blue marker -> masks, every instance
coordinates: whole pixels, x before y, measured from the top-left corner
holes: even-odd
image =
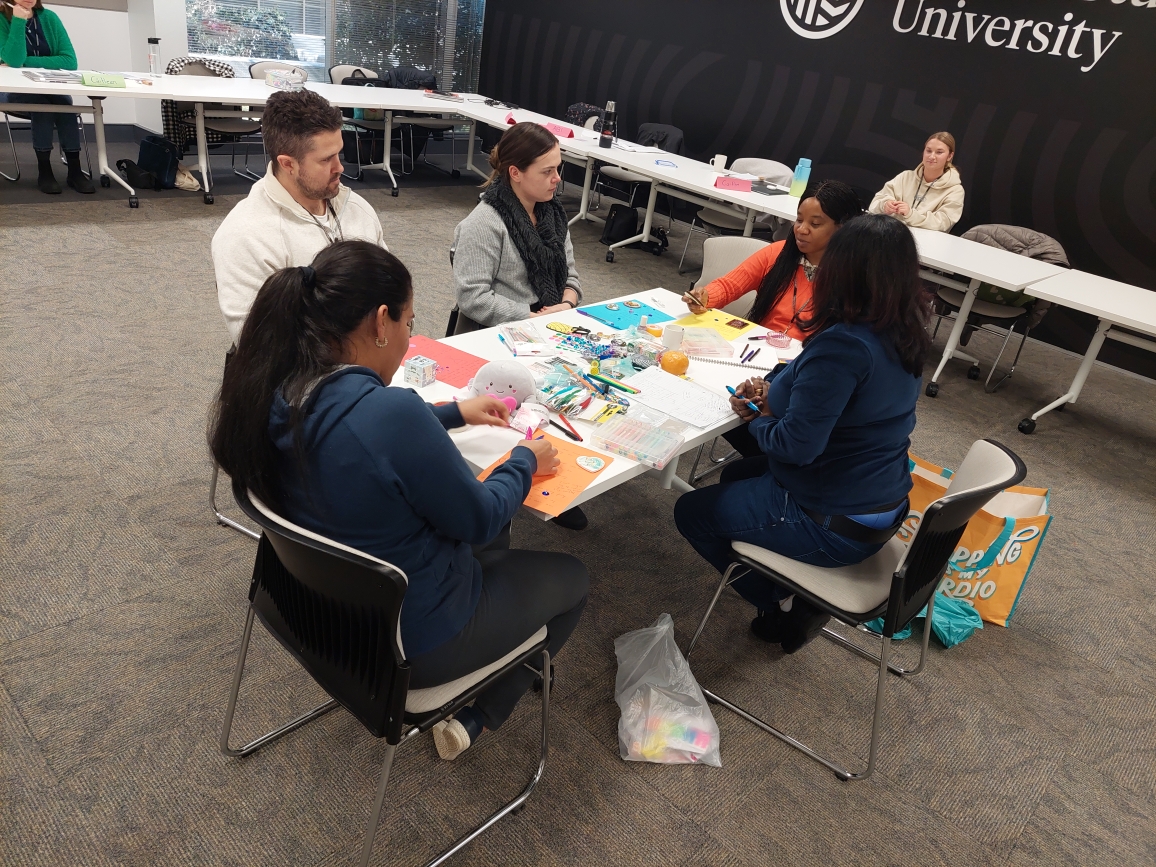
[[[757,414],[761,414],[761,410],[752,402],[748,400],[746,404],[751,410]],[[731,395],[737,397],[737,393],[735,389],[727,384],[726,388]]]

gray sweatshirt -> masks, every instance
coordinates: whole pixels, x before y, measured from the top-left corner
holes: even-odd
[[[530,306],[538,300],[530,285],[526,267],[498,211],[482,201],[456,228],[454,242],[454,273],[458,308],[461,313],[486,327],[527,318],[531,315]],[[581,288],[574,261],[573,245],[568,231],[565,246],[568,269],[567,286],[575,290],[581,300]]]

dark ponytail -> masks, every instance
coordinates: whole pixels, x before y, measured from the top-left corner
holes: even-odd
[[[764,319],[791,285],[799,265],[800,254],[793,230],[788,235],[778,257],[760,285],[751,309],[746,318],[758,324]],[[816,198],[824,214],[839,225],[864,212],[858,196],[851,187],[840,181],[827,180],[807,187],[799,203],[809,198]]]
[[[921,376],[925,359],[932,341],[926,328],[931,314],[930,295],[923,287],[914,236],[905,224],[891,216],[867,214],[848,221],[832,236],[813,286],[811,316],[800,319],[799,326],[808,333],[807,340],[838,323],[868,325],[893,349],[904,370],[914,376]]]
[[[270,504],[279,502],[277,475],[278,452],[269,434],[269,417],[275,394],[279,392],[291,408],[290,426],[298,449],[304,398],[309,389],[336,368],[348,336],[382,305],[386,305],[391,319],[397,322],[412,296],[412,278],[400,260],[379,246],[363,241],[341,241],[322,250],[309,266],[282,269],[271,275],[260,289],[244,325],[236,352],[227,366],[221,390],[211,412],[209,435],[211,452],[222,469]]]

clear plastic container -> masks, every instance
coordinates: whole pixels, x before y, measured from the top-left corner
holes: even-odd
[[[685,330],[681,347],[681,351],[690,356],[702,356],[722,358],[732,358],[734,354],[734,348],[719,332],[708,328],[692,327]]]
[[[598,427],[591,437],[597,447],[660,470],[678,453],[684,441],[681,435],[634,418],[619,416]]]

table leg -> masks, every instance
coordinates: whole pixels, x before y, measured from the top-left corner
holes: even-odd
[[[384,133],[385,139],[383,143],[384,168],[390,179],[391,183],[391,195],[395,197],[399,196],[399,188],[391,167],[392,137],[392,121],[393,115],[392,111],[386,111]],[[404,148],[402,148],[402,170],[404,174]]]
[[[467,149],[466,169],[484,178],[488,179],[489,173],[481,170],[474,165],[475,145],[475,140],[477,129],[477,121],[471,119],[469,129],[469,133]]]
[[[743,237],[751,237],[753,233],[753,227],[756,215],[756,210],[748,208],[743,234]]]
[[[589,206],[593,177],[593,170],[595,161],[593,157],[588,157],[586,161],[583,190],[582,191],[580,210],[577,215],[570,220],[568,225],[572,225],[581,220],[587,220],[593,222],[604,222],[598,218],[594,217],[589,214]]]
[[[107,150],[102,106],[103,98],[94,96],[91,100],[93,110],[94,130],[98,153],[98,168],[99,174],[116,182],[127,190],[130,195],[130,206],[136,199],[136,192],[118,173],[111,170],[107,160]]]
[[[672,489],[682,493],[686,493],[695,490],[694,487],[676,475],[678,466],[679,456],[675,455],[667,464],[662,471],[653,470],[649,472],[656,476],[664,489]]]
[[[196,123],[195,127],[198,156],[198,169],[202,176],[202,185],[204,192],[204,200],[206,204],[213,204],[211,176],[208,165],[209,160],[203,103],[195,103],[195,109]]]
[[[937,381],[947,363],[954,355],[971,309],[974,303],[976,292],[981,282],[978,278],[970,280],[968,291],[964,293],[964,297],[940,361],[927,387],[927,395],[934,397],[938,392],[938,386]]]
[[[1100,320],[1089,346],[1077,371],[1068,392],[1035,413],[1028,419],[1022,420],[1018,428],[1024,433],[1030,433],[1034,430],[1036,421],[1045,414],[1066,404],[1076,402],[1079,396],[1111,326],[1110,321]]]
[[[637,235],[610,245],[607,254],[607,261],[613,261],[612,253],[616,249],[638,242],[646,243],[650,241],[650,231],[652,225],[658,191],[658,182],[652,182],[642,232]]]

